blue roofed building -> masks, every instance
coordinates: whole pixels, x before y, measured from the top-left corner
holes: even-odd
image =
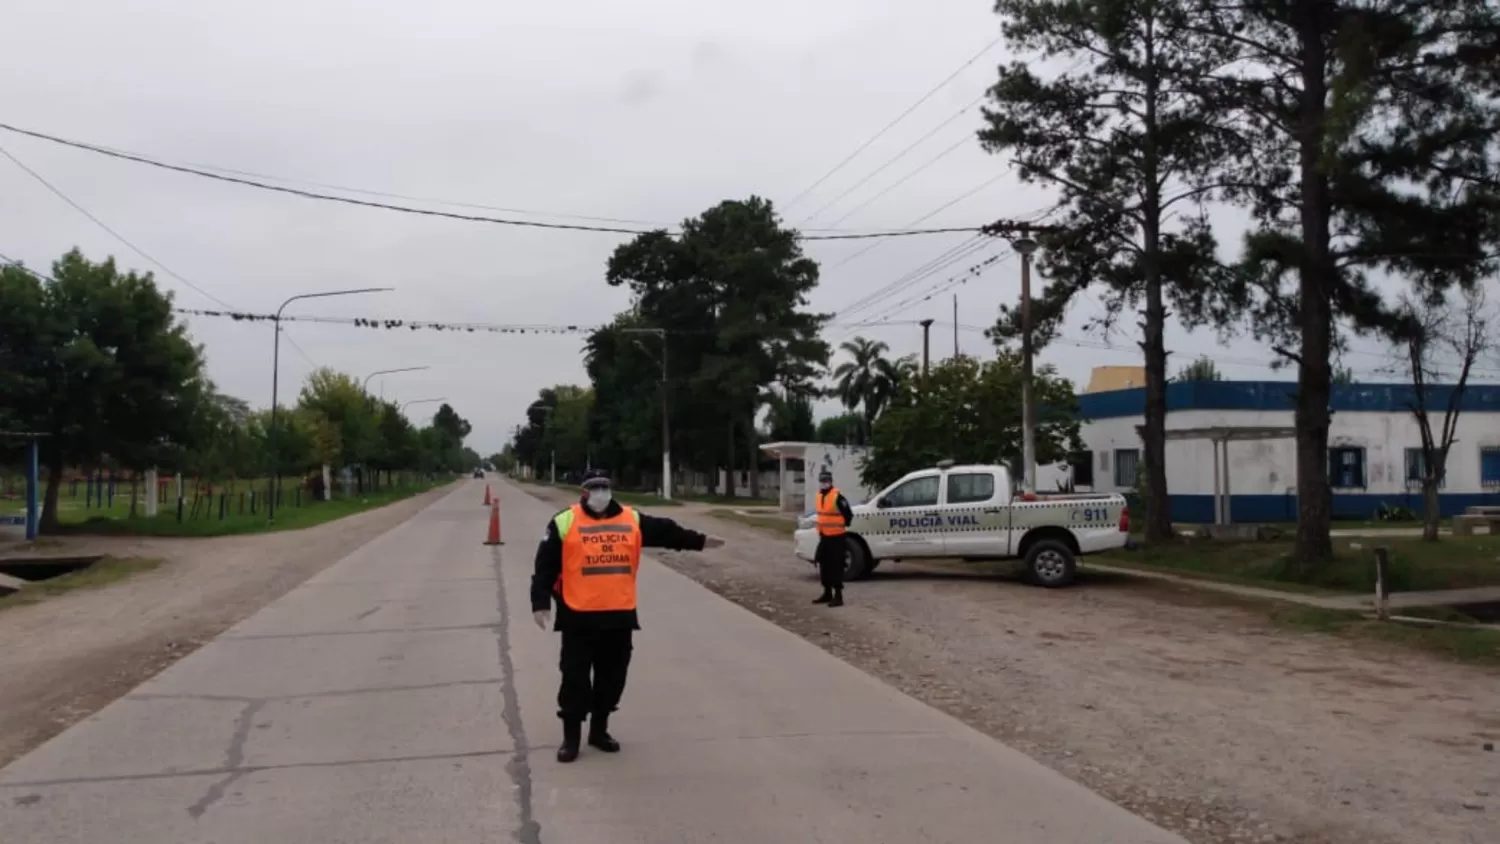
[[[1191,381],[1168,384],[1166,467],[1174,521],[1192,523],[1294,521],[1297,509],[1294,382],[1252,381]],[[1322,466],[1331,484],[1335,519],[1368,519],[1382,507],[1405,507],[1421,513],[1422,440],[1411,407],[1415,389],[1405,384],[1334,384],[1330,401],[1333,414],[1328,447]],[[1134,387],[1079,395],[1085,453],[1072,468],[1073,483],[1080,490],[1129,492],[1140,482],[1144,388]],[[1474,505],[1500,505],[1500,385],[1471,385],[1467,386],[1440,496],[1442,513],[1448,517]],[[1428,405],[1434,429],[1439,429],[1452,387],[1428,386]]]

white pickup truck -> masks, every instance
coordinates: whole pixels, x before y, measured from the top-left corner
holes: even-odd
[[[929,558],[958,558],[969,562],[1023,558],[1028,581],[1049,588],[1065,587],[1074,580],[1078,556],[1125,547],[1128,541],[1129,519],[1125,498],[1118,494],[1066,494],[1037,496],[1034,500],[1015,498],[1008,468],[996,465],[959,466],[944,460],[935,468],[910,473],[862,504],[853,507],[854,518],[847,532],[846,579],[857,580],[867,576],[880,562]],[[795,535],[796,556],[812,563],[818,540],[814,513],[801,519]]]

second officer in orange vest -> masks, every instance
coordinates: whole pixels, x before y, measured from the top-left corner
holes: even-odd
[[[853,520],[852,508],[838,489],[834,487],[831,473],[825,469],[819,476],[819,490],[816,501],[816,521],[819,538],[815,553],[823,592],[814,602],[835,607],[843,606],[843,577],[848,549],[847,528]]]
[[[574,762],[580,751],[583,721],[589,720],[588,744],[609,753],[619,752],[621,746],[608,732],[608,721],[623,693],[633,646],[633,631],[639,628],[636,598],[636,579],[643,547],[693,551],[722,546],[724,541],[682,527],[672,520],[642,514],[613,500],[609,476],[594,469],[585,475],[580,502],[552,517],[536,555],[530,595],[535,619],[541,629],[551,627],[561,633],[561,682],[558,695],[558,715],[563,720],[564,738],[557,752],[558,762]],[[554,627],[551,608],[555,601],[557,610]]]

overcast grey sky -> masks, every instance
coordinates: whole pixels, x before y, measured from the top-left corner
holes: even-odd
[[[999,35],[987,0],[653,0],[546,4],[508,0],[255,0],[5,0],[0,58],[0,121],[165,159],[463,202],[671,224],[722,200],[758,193],[784,204]],[[138,246],[201,288],[241,310],[268,312],[290,294],[347,287],[390,286],[394,293],[293,305],[289,313],[511,323],[603,323],[627,304],[627,295],[602,283],[604,263],[620,235],[530,230],[426,218],[306,200],[175,174],[0,132],[0,144]],[[1047,205],[1047,194],[1019,184],[972,140],[980,116],[972,109],[840,200],[840,195],[981,95],[1006,53],[994,48],[838,174],[786,211],[787,221],[812,228],[873,229],[904,226],[988,182],[992,183],[923,222],[923,226],[966,225],[1029,214]],[[282,350],[282,395],[293,396],[314,362],[356,374],[419,364],[432,369],[375,381],[386,396],[406,400],[443,396],[475,424],[470,443],[484,454],[499,449],[541,387],[584,380],[578,336],[459,335],[290,323]],[[71,246],[155,274],[182,307],[217,308],[125,247],[11,164],[0,159],[0,251],[40,269]],[[826,270],[812,304],[833,313],[966,241],[964,234],[808,245]],[[269,405],[272,331],[268,326],[191,317],[192,332],[206,347],[210,373],[223,390],[262,406]],[[997,242],[846,320],[951,320],[950,291],[919,299],[988,255],[1006,252]],[[999,302],[1017,297],[1019,266],[1009,257],[956,287],[964,325],[990,325]],[[1285,378],[1255,363],[1271,356],[1248,341],[1221,348],[1213,337],[1172,334],[1179,363],[1205,351],[1249,361],[1221,367],[1230,378]],[[1135,363],[1128,337],[1115,337],[1119,351],[1058,344],[1045,357],[1082,385],[1091,365]],[[920,328],[902,324],[828,330],[832,342],[857,333],[886,340],[898,354],[920,350]],[[853,214],[848,212],[957,143],[958,149]],[[1070,320],[1066,337],[1089,340],[1079,327],[1099,306],[1084,301]],[[934,327],[934,356],[952,352],[951,325]],[[966,352],[990,351],[981,333],[965,329],[959,337]]]

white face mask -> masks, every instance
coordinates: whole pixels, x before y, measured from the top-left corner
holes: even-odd
[[[612,500],[612,492],[607,489],[596,489],[588,492],[586,503],[587,508],[596,513],[601,513],[608,507]]]
[[[820,489],[825,492],[830,490],[832,487],[832,482],[820,482]]]

